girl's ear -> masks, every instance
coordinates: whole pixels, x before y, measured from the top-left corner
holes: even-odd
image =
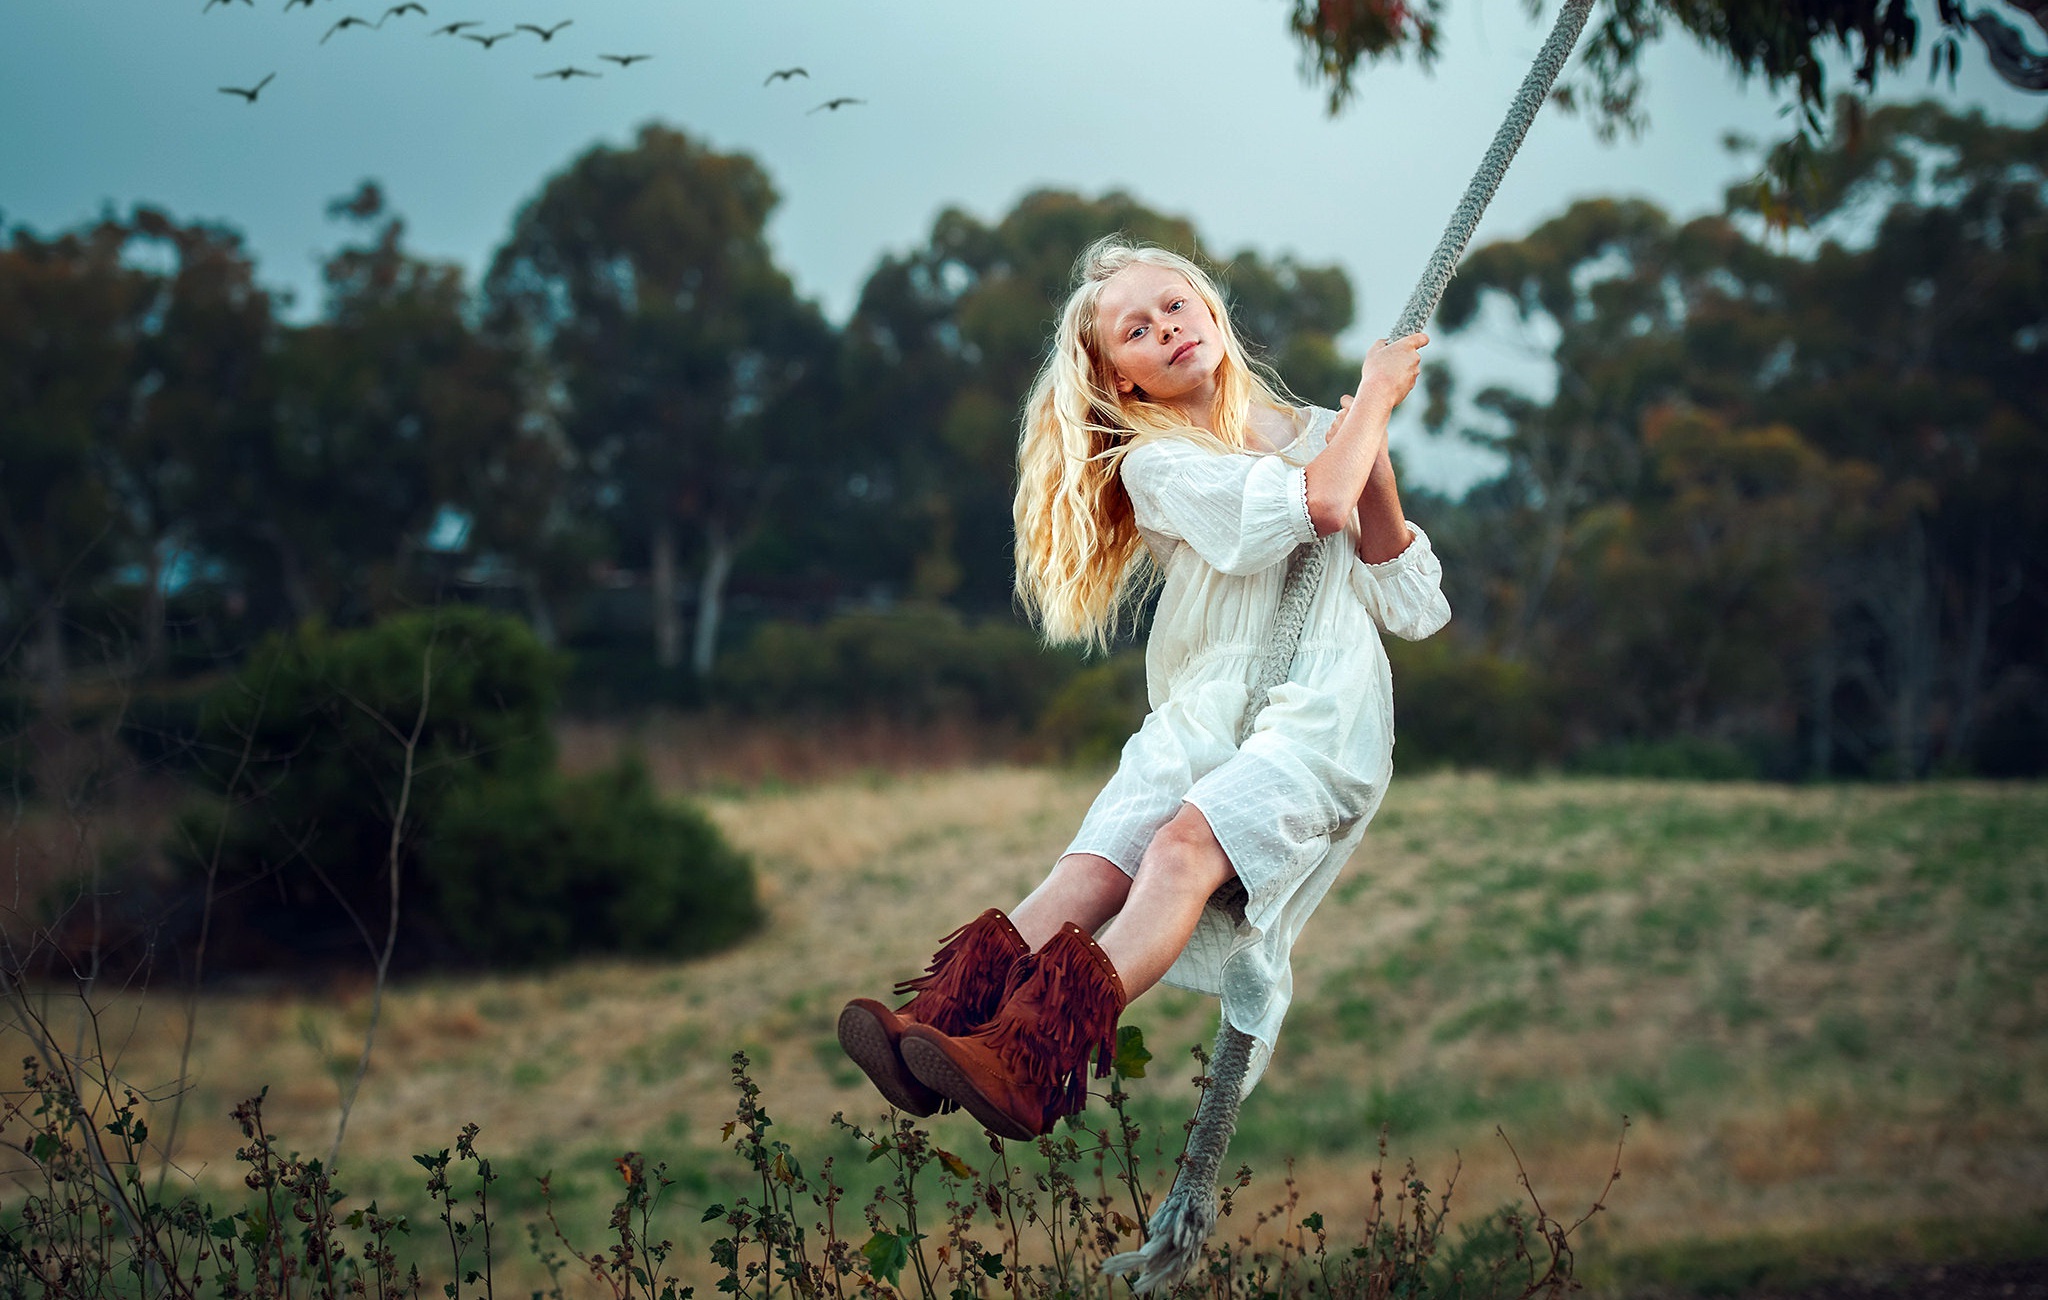
[[[1115,374],[1115,388],[1118,393],[1128,396],[1136,390],[1136,385],[1120,372]]]

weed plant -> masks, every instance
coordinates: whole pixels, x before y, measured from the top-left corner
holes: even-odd
[[[493,1300],[508,1271],[503,1253],[522,1237],[532,1260],[516,1271],[544,1279],[534,1299],[688,1300],[705,1281],[733,1300],[995,1300],[1094,1300],[1116,1289],[1099,1271],[1107,1256],[1138,1246],[1153,1204],[1143,1177],[1160,1144],[1131,1114],[1121,1079],[1142,1072],[1142,1043],[1134,1043],[1108,1090],[1105,1125],[1075,1122],[1026,1146],[991,1139],[980,1165],[942,1147],[917,1122],[893,1112],[874,1128],[833,1117],[865,1161],[846,1171],[829,1155],[813,1171],[777,1134],[744,1052],[732,1058],[738,1105],[723,1134],[744,1166],[743,1193],[701,1210],[701,1223],[713,1226],[707,1268],[685,1271],[669,1226],[680,1206],[665,1166],[633,1150],[615,1160],[620,1188],[601,1244],[576,1243],[562,1226],[549,1176],[538,1177],[540,1216],[513,1229],[505,1225],[501,1175],[476,1146],[477,1126],[464,1126],[451,1148],[417,1155],[433,1222],[417,1223],[372,1203],[353,1207],[326,1163],[283,1151],[264,1123],[260,1093],[235,1108],[244,1195],[226,1207],[166,1191],[163,1173],[149,1176],[148,1101],[108,1078],[27,1057],[21,1090],[0,1104],[0,1138],[28,1158],[0,1222],[0,1298],[216,1297],[227,1300],[357,1296]],[[1185,1300],[1445,1298],[1518,1300],[1573,1291],[1571,1236],[1606,1200],[1568,1226],[1543,1211],[1524,1175],[1531,1207],[1508,1206],[1452,1236],[1454,1172],[1437,1191],[1410,1164],[1390,1178],[1383,1133],[1368,1211],[1353,1240],[1301,1206],[1291,1176],[1277,1205],[1240,1217],[1249,1168],[1219,1190],[1222,1222],[1194,1271],[1173,1294]]]

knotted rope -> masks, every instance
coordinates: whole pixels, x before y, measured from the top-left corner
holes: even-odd
[[[1141,1296],[1174,1286],[1194,1267],[1217,1219],[1216,1176],[1235,1129],[1254,1040],[1224,1019],[1209,1065],[1210,1080],[1198,1106],[1174,1187],[1151,1218],[1144,1247],[1106,1259],[1102,1271],[1110,1276],[1137,1273],[1131,1288]],[[1479,221],[1587,21],[1594,0],[1565,0],[1551,31],[1519,89],[1486,154],[1467,187],[1419,281],[1387,337],[1396,340],[1420,330],[1434,312]],[[1288,679],[1311,604],[1322,584],[1328,564],[1327,549],[1316,540],[1299,547],[1290,558],[1269,638],[1237,732],[1240,745],[1248,738],[1274,687]]]

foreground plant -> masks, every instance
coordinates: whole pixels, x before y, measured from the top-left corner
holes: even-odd
[[[281,1150],[262,1120],[263,1093],[235,1107],[245,1197],[224,1211],[190,1193],[168,1197],[144,1175],[153,1160],[145,1097],[102,1081],[87,1105],[67,1057],[58,1069],[27,1057],[21,1090],[0,1102],[0,1137],[29,1159],[15,1175],[19,1197],[0,1218],[0,1298],[219,1297],[223,1300],[296,1300],[300,1297],[495,1299],[506,1233],[493,1216],[492,1187],[501,1177],[477,1148],[478,1126],[465,1125],[450,1148],[415,1156],[440,1232],[415,1235],[406,1215],[349,1207],[328,1163]],[[916,1297],[920,1300],[1106,1300],[1118,1287],[1099,1271],[1104,1260],[1139,1243],[1152,1205],[1145,1173],[1168,1165],[1158,1141],[1130,1116],[1123,1080],[1145,1073],[1143,1039],[1132,1029],[1121,1040],[1100,1128],[1074,1120],[1027,1146],[991,1139],[972,1159],[943,1147],[913,1120],[896,1113],[870,1128],[835,1114],[833,1124],[865,1159],[847,1174],[827,1155],[810,1174],[790,1143],[778,1137],[744,1053],[732,1058],[738,1106],[723,1135],[747,1167],[746,1192],[701,1210],[700,1222],[718,1225],[707,1256],[716,1289],[738,1300]],[[1587,1213],[1568,1226],[1546,1213],[1523,1172],[1531,1208],[1506,1207],[1450,1237],[1455,1170],[1437,1192],[1409,1164],[1390,1180],[1384,1133],[1360,1240],[1337,1245],[1322,1214],[1303,1211],[1290,1174],[1282,1199],[1235,1236],[1217,1235],[1176,1295],[1189,1300],[1258,1300],[1325,1295],[1340,1300],[1433,1296],[1470,1300],[1522,1300],[1574,1291],[1572,1235],[1603,1207],[1620,1165]],[[664,1165],[629,1151],[614,1162],[621,1186],[601,1249],[579,1248],[560,1222],[550,1176],[540,1177],[544,1220],[522,1226],[547,1285],[532,1294],[565,1300],[570,1287],[620,1300],[690,1300],[665,1221],[672,1182]],[[1221,1215],[1232,1216],[1252,1177],[1246,1167],[1218,1191]]]

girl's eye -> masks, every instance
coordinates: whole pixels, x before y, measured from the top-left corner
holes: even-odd
[[[1133,328],[1128,336],[1129,339],[1134,340],[1141,336],[1145,328],[1144,326],[1138,326]]]
[[[1169,307],[1169,311],[1179,311],[1185,302],[1185,299],[1177,299],[1172,302]]]

